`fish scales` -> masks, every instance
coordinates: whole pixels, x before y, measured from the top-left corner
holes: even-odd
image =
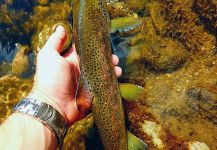
[[[114,150],[127,150],[127,143],[125,125],[124,114],[121,97],[119,90],[118,84],[111,59],[111,55],[112,53],[109,35],[110,29],[110,20],[105,0],[74,0],[73,17],[73,22],[76,48],[80,57],[81,79],[80,81],[83,85],[86,91],[89,91],[91,96],[93,99],[91,106],[92,111],[96,125],[100,134],[100,137],[105,149]]]

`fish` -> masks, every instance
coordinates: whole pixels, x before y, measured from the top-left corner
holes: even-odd
[[[112,49],[110,41],[110,37],[111,23],[109,15],[106,4],[106,0],[73,0],[73,31],[75,46],[78,54],[80,58],[80,70],[79,91],[76,97],[84,97],[82,98],[90,101],[81,102],[77,101],[78,107],[82,104],[86,106],[87,109],[79,110],[85,113],[89,112],[88,108],[91,107],[91,111],[93,115],[95,123],[99,132],[100,138],[105,149],[108,150],[127,150],[128,146],[127,133],[125,125],[125,118],[121,94],[116,75],[115,76],[114,67],[111,60],[112,53]]]

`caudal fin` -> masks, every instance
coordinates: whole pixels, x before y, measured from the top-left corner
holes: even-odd
[[[128,150],[148,150],[148,148],[147,144],[142,141],[142,140],[138,138],[129,131],[127,131],[128,146]]]

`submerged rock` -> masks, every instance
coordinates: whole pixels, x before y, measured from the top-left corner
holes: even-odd
[[[143,23],[142,19],[133,17],[119,17],[121,18],[116,18],[111,20],[111,33],[116,33],[121,36],[131,36],[138,32],[142,28],[143,24]]]
[[[17,52],[14,59],[12,63],[12,73],[18,77],[23,77],[29,73],[30,71],[31,73],[31,68],[30,61],[28,56],[31,52],[31,50],[29,46],[25,45],[17,45]]]
[[[57,21],[56,23],[54,22],[49,22],[43,25],[43,27],[41,31],[39,32],[35,42],[36,42],[37,48],[41,49],[45,44],[49,37],[55,30],[58,25],[60,25],[64,27],[67,33],[67,37],[66,41],[63,46],[62,51],[69,49],[71,45],[72,39],[72,29],[70,24],[64,21]]]
[[[197,141],[193,141],[195,142],[189,142],[189,150],[210,150],[210,148],[204,143]]]
[[[144,9],[147,2],[147,0],[122,0],[125,2],[129,9],[134,10],[132,11],[138,12],[142,11]]]
[[[210,31],[216,36],[217,36],[217,14],[216,16],[217,12],[217,1],[215,0],[194,0],[194,5],[193,3],[194,10],[199,16],[199,17],[201,20],[205,25],[206,29]]]
[[[16,76],[10,76],[6,75],[0,78],[0,124],[7,116],[11,114],[12,109],[18,101],[27,96],[27,95],[30,91],[32,87],[33,80],[31,79],[25,79],[25,80],[17,78]]]
[[[181,44],[171,39],[169,39],[163,38],[165,39],[159,38],[155,38],[154,40],[148,41],[147,42],[147,43],[142,45],[142,52],[141,57],[145,64],[149,69],[152,69],[158,72],[171,72],[175,70],[179,67],[187,60],[188,54],[184,48]]]
[[[77,122],[73,125],[70,127],[68,131],[65,139],[64,140],[63,149],[81,150],[85,150],[87,148],[85,144],[87,139],[92,137],[94,133],[94,120],[92,115],[90,114],[85,118]]]
[[[11,70],[11,64],[7,62],[4,61],[0,63],[0,77],[6,75],[6,74],[10,74]]]
[[[153,3],[147,3],[146,8],[149,13],[150,13],[150,17],[151,19],[152,25],[156,33],[156,34],[161,35],[163,35],[166,31],[166,27],[167,23],[164,18],[163,15],[162,4],[156,1],[151,2]]]
[[[54,32],[57,25],[61,25],[65,27],[67,34],[67,40],[64,46],[63,50],[67,49],[70,46],[72,39],[71,27],[69,19],[70,13],[70,6],[68,2],[56,2],[52,3],[48,3],[50,4],[45,6],[40,6],[34,7],[34,12],[31,18],[31,22],[35,29],[36,30],[34,36],[32,36],[32,38],[31,42],[33,46],[34,51],[38,52],[38,48],[42,48],[46,42],[49,36]],[[65,8],[63,9],[58,9],[60,8]]]
[[[203,118],[212,123],[216,125],[217,125],[217,118],[216,113],[217,115],[217,108],[216,110],[217,104],[217,91],[215,87],[210,87],[203,85],[197,85],[187,89],[187,91],[186,91],[189,98],[187,101],[187,103],[193,110],[198,112]]]
[[[37,3],[40,5],[47,5],[49,1],[50,0],[37,0]]]
[[[24,0],[20,1],[14,0],[9,1],[7,0],[3,0],[2,2],[1,0],[0,11],[0,41],[2,42],[3,46],[9,41],[13,41],[15,43],[19,42],[20,43],[25,42],[23,43],[28,43],[30,38],[31,32],[31,26],[29,22],[29,19],[31,15],[32,8],[34,4],[32,0]]]
[[[112,2],[108,2],[107,6],[110,16],[112,19],[115,18],[120,17],[133,16],[137,16],[137,14],[133,12],[133,11],[129,9],[125,3],[116,1],[110,1]]]
[[[209,53],[214,48],[216,44],[216,40],[215,37],[204,30],[204,27],[198,24],[198,18],[197,14],[193,11],[192,10],[194,1],[190,0],[186,0],[182,1],[177,0],[173,1],[167,0],[164,1],[162,0],[164,15],[165,20],[168,21],[167,31],[166,36],[174,38],[178,40],[184,45],[187,50],[197,52],[203,52],[201,53],[207,52]]]

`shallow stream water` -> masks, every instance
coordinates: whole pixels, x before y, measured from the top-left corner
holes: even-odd
[[[217,49],[216,45],[217,31],[217,0],[211,0],[115,0],[117,1],[108,0],[108,8],[112,20],[125,17],[141,20],[139,26],[137,21],[121,20],[116,29],[111,35],[114,53],[118,55],[120,59],[120,65],[123,69],[123,74],[119,81],[120,82],[137,84],[144,87],[144,97],[134,102],[124,102],[127,117],[128,127],[134,134],[147,143],[150,149],[179,149],[206,150],[206,149],[217,150]],[[71,2],[68,0],[0,0],[1,3],[0,8],[0,124],[10,113],[12,108],[21,98],[26,96],[31,89],[33,76],[35,68],[35,57],[37,54],[37,47],[42,47],[50,33],[51,25],[58,23],[71,25]],[[89,135],[92,127],[93,119],[91,115],[82,121],[77,123],[69,129],[63,148],[64,149],[85,149],[86,145],[90,145],[89,149],[94,149],[89,143],[93,140]]]

